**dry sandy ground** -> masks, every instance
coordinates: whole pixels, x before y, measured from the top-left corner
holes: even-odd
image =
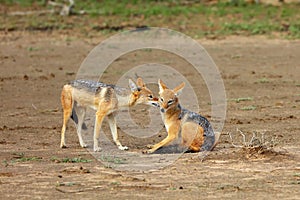
[[[202,160],[199,154],[184,154],[172,164],[160,170],[142,171],[117,171],[113,169],[118,162],[114,159],[108,167],[97,160],[85,149],[80,148],[73,124],[69,123],[67,141],[69,148],[59,149],[62,112],[60,105],[60,92],[63,85],[76,77],[76,73],[82,61],[88,54],[103,38],[86,39],[82,38],[70,38],[64,35],[40,33],[27,33],[13,32],[7,35],[1,35],[0,52],[0,92],[1,96],[0,111],[0,189],[1,199],[95,199],[183,199],[300,199],[300,144],[299,140],[300,76],[300,41],[270,40],[262,38],[228,38],[224,40],[203,40],[199,41],[206,49],[219,67],[225,85],[227,98],[227,116],[218,147]],[[243,131],[249,141],[253,132],[265,133],[266,141],[275,143],[276,147],[268,149],[234,148],[227,133],[231,132],[234,137],[235,144],[242,144],[242,139],[236,129]],[[134,56],[146,61],[151,58],[155,59],[160,52],[152,51],[143,51],[117,60],[114,64],[118,70],[103,79],[109,82],[126,71],[126,63],[136,65]],[[130,152],[140,153],[150,140],[131,137],[120,131],[120,140],[130,148]],[[195,87],[201,96],[200,107],[201,114],[210,119],[210,98],[204,83],[200,81]],[[133,109],[137,121],[144,121],[144,113],[146,108],[140,109]],[[195,76],[185,67],[181,73],[193,82]],[[151,138],[152,142],[161,140],[166,133],[162,132]],[[172,58],[165,54],[164,61],[171,60],[167,63],[177,65]],[[109,138],[108,125],[104,124],[106,134]],[[73,158],[81,158],[81,161]]]

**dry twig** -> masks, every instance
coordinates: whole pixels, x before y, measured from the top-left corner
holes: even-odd
[[[231,133],[229,132],[228,134],[230,138],[232,146],[234,147],[241,148],[255,148],[262,147],[266,149],[272,148],[278,144],[277,139],[277,137],[273,137],[269,140],[266,140],[265,135],[265,131],[259,134],[261,134],[260,138],[255,130],[252,134],[252,135],[251,139],[247,143],[246,136],[241,130],[237,129],[237,130],[242,137],[242,145],[240,145],[234,144],[234,141]]]

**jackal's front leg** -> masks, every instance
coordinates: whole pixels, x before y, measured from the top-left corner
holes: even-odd
[[[178,136],[179,128],[178,126],[174,126],[169,128],[168,136],[160,142],[152,146],[152,148],[148,150],[142,152],[145,153],[152,153],[156,151],[158,149],[164,146],[169,144],[174,141],[177,137]]]
[[[94,135],[93,139],[94,143],[94,151],[97,152],[101,151],[101,148],[100,148],[98,143],[100,142],[98,141],[100,136],[100,129],[102,125],[103,120],[107,112],[106,112],[99,110],[96,113],[95,125],[94,130]]]
[[[121,151],[122,150],[128,150],[128,147],[126,146],[122,146],[122,145],[119,140],[118,137],[117,129],[116,120],[114,114],[111,114],[107,116],[108,118],[108,120],[109,124],[113,139],[115,143]]]
[[[156,151],[158,149],[172,142],[176,137],[172,135],[173,136],[168,135],[165,139],[158,143],[152,146],[152,148],[143,152],[144,153],[152,153]]]

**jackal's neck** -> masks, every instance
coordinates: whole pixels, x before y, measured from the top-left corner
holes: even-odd
[[[130,94],[126,95],[117,95],[119,94],[116,95],[118,102],[118,107],[128,107],[132,105],[132,102],[130,102],[131,97]]]
[[[165,117],[168,118],[174,118],[172,117],[176,118],[180,118],[179,117],[181,113],[182,108],[181,107],[179,103],[177,105],[172,108],[168,109],[165,113]]]

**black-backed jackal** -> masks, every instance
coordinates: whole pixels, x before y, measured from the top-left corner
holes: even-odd
[[[83,147],[88,147],[83,141],[81,133],[87,107],[96,110],[96,115],[93,138],[94,146],[94,151],[102,151],[98,144],[98,140],[100,135],[100,130],[104,117],[107,116],[113,140],[120,150],[127,150],[129,147],[122,146],[118,138],[116,122],[114,114],[115,112],[123,107],[128,107],[140,104],[156,105],[157,101],[153,96],[152,91],[146,87],[142,79],[138,77],[136,83],[129,78],[129,85],[130,89],[118,87],[118,86],[87,80],[75,80],[68,84],[64,85],[61,95],[61,100],[63,111],[63,124],[61,134],[61,142],[60,147],[62,148],[66,147],[65,140],[65,134],[67,122],[71,116],[75,115],[76,120],[78,123],[77,132],[80,144]]]
[[[160,109],[161,114],[165,127],[167,131],[167,137],[160,142],[154,145],[148,145],[149,149],[143,153],[152,153],[162,147],[171,143],[180,136],[182,140],[181,146],[182,145],[190,151],[194,152],[205,151],[209,151],[213,149],[219,139],[220,133],[215,134],[209,121],[204,117],[196,113],[190,111],[181,107],[178,97],[185,85],[185,83],[182,83],[173,89],[169,89],[161,80],[158,81],[159,89],[159,98],[158,102]]]

